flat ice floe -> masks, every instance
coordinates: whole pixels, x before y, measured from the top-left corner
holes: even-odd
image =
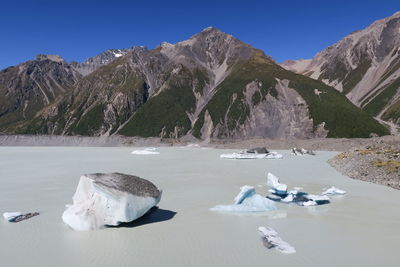
[[[18,212],[6,212],[2,214],[4,215],[3,216],[7,221],[12,222],[18,222],[29,219],[35,216],[39,215],[39,213],[38,212],[28,213],[22,214],[24,213]]]
[[[283,157],[283,155],[273,151],[274,152],[264,153],[252,153],[238,152],[226,154],[222,154],[221,153],[220,158],[235,159],[282,159]]]
[[[346,191],[340,189],[333,186],[329,188],[322,193],[322,195],[342,195],[346,194]]]
[[[160,154],[160,153],[157,149],[153,147],[148,147],[150,148],[146,148],[141,150],[135,150],[131,152],[131,154],[140,155],[153,155]]]
[[[89,174],[81,176],[77,189],[73,197],[73,205],[68,206],[62,216],[63,221],[73,229],[80,231],[100,229],[106,226],[116,226],[123,222],[130,222],[142,216],[159,203],[161,196],[161,191],[152,183],[144,179],[135,176],[118,173],[103,174],[97,173],[95,174]]]
[[[255,193],[255,187],[246,185],[242,187],[241,186],[241,190],[234,200],[234,205],[218,205],[210,209],[216,211],[239,212],[260,212],[267,211],[276,210],[276,207],[273,201]]]
[[[293,247],[288,243],[284,241],[279,237],[277,232],[273,229],[269,227],[265,227],[261,226],[257,229],[262,233],[263,237],[263,241],[264,245],[265,246],[270,249],[271,248],[273,248],[277,250],[282,253],[289,254],[296,253],[296,251],[294,247]]]

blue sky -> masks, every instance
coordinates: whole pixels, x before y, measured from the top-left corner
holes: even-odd
[[[3,0],[0,6],[1,37],[0,42],[0,69],[31,59],[37,54],[59,54],[69,61],[75,60],[80,61],[110,48],[123,48],[142,44],[152,49],[164,41],[174,43],[185,39],[207,27],[212,26],[235,36],[243,41],[263,50],[279,62],[289,59],[308,58],[352,32],[364,28],[374,21],[391,15],[400,9],[400,1],[368,1],[313,1],[263,1],[245,0],[239,1],[232,0],[172,1],[139,1],[67,0],[17,0],[9,1]]]

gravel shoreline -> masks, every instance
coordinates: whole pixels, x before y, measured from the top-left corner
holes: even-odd
[[[334,167],[340,172],[351,178],[383,185],[391,187],[396,189],[400,189],[400,144],[399,140],[386,141],[380,140],[376,140],[376,141],[364,146],[351,148],[339,154],[327,162]]]

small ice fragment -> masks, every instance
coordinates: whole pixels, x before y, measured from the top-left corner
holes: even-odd
[[[268,159],[282,159],[283,157],[283,155],[281,154],[277,154],[279,153],[273,151],[271,152],[267,154],[266,154],[265,158]]]
[[[278,152],[262,153],[247,153],[244,151],[237,153],[237,152],[229,154],[222,154],[221,153],[220,158],[235,159],[280,159],[284,157],[282,155],[277,153]]]
[[[263,241],[264,245],[268,248],[274,248],[277,250],[282,253],[288,254],[295,253],[296,251],[294,247],[293,247],[288,243],[284,241],[279,237],[277,232],[273,229],[269,227],[263,227],[261,226],[257,229],[262,233],[263,237]]]
[[[305,206],[314,206],[318,205],[315,201],[311,200],[310,200],[303,202],[302,205]]]
[[[131,154],[140,155],[153,155],[160,154],[160,152],[155,149],[157,148],[152,147],[148,147],[150,148],[146,148],[141,150],[135,150],[131,152]]]
[[[35,216],[39,215],[39,213],[37,212],[23,214],[20,212],[5,212],[4,214],[3,212],[3,217],[10,222],[18,222],[29,219]]]
[[[4,220],[5,218],[7,221],[11,221],[17,217],[22,215],[22,213],[20,212],[7,212],[3,213]]]
[[[342,195],[346,194],[346,191],[340,189],[333,186],[331,187],[322,193],[322,195]]]

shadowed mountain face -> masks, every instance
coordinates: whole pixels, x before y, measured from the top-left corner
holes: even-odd
[[[400,11],[392,16],[375,22],[365,29],[353,33],[319,53],[313,59],[290,61],[285,62],[281,65],[289,70],[320,80],[342,92],[356,105],[362,108],[372,115],[384,120],[393,122],[400,125]]]
[[[342,137],[367,137],[370,133],[387,134],[387,130],[369,115],[355,106],[340,93],[322,82],[285,70],[262,52],[225,33],[213,28],[207,28],[189,39],[175,44],[164,43],[152,50],[148,50],[144,47],[135,47],[125,50],[110,50],[85,62],[66,64],[76,75],[76,81],[37,113],[33,113],[30,117],[8,124],[0,130],[22,133],[77,135],[90,135],[94,136],[116,134],[147,137],[152,136],[176,138],[186,136],[194,136],[201,139],[222,138],[231,138],[236,139],[256,137],[281,138]]]

